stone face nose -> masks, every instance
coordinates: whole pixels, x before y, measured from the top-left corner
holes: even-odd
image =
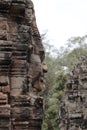
[[[48,69],[46,63],[44,61],[42,64],[42,69],[44,73],[47,73]]]

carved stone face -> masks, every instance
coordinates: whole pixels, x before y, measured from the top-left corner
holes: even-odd
[[[21,86],[23,86],[26,88],[27,84],[27,81],[26,83],[24,82],[28,80],[23,78],[25,77],[31,77],[31,83],[32,88],[36,88],[37,91],[41,91],[43,87],[44,83],[44,73],[48,72],[47,71],[47,67],[44,61],[45,56],[44,55],[44,48],[42,44],[40,35],[36,24],[35,15],[33,7],[33,2],[32,4],[31,0],[0,0],[0,13],[4,15],[5,13],[5,19],[7,19],[2,21],[6,22],[5,24],[6,28],[2,30],[5,30],[0,32],[2,32],[6,31],[6,38],[4,35],[4,38],[5,39],[0,39],[1,40],[11,41],[12,43],[12,51],[8,53],[11,53],[11,60],[12,68],[9,70],[11,71],[10,73],[14,76],[11,80],[13,87],[13,88],[17,88],[18,85],[15,86],[15,82],[18,82],[20,91],[21,94]],[[25,76],[20,79],[21,75],[23,75]],[[19,76],[19,81],[17,77],[16,79],[15,76]],[[25,74],[24,73],[27,71],[27,73]],[[17,92],[19,92],[18,89]],[[1,38],[3,38],[3,37],[0,37]],[[27,67],[28,64],[28,69]],[[0,35],[2,36],[2,34]],[[19,82],[20,81],[20,84]]]

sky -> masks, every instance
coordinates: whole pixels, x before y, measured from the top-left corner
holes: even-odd
[[[59,48],[65,44],[66,44],[68,39],[73,36],[83,36],[87,34],[87,0],[32,0],[34,4],[35,11],[36,17],[37,25],[41,34],[42,34],[47,31],[47,39],[49,40],[49,44],[50,44],[56,47],[57,48]]]

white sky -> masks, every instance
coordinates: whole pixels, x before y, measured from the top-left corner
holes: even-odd
[[[64,45],[70,37],[75,36],[82,36],[86,34],[87,34],[87,0],[32,0],[34,4],[36,16],[37,23],[39,30],[41,34],[46,30],[48,30],[48,34],[47,39],[51,40],[50,41],[49,43],[54,45],[55,47],[59,48],[59,47]]]

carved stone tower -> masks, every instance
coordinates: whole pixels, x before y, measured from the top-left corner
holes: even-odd
[[[82,62],[76,65],[75,66],[73,70],[71,75],[69,77],[67,84],[67,89],[65,93],[63,95],[61,99],[60,107],[59,112],[59,126],[60,130],[87,130],[87,57],[83,57],[82,60]]]
[[[47,68],[44,62],[45,55],[44,53],[44,49],[42,44],[40,35],[36,25],[35,14],[33,4],[30,0],[0,0],[0,130],[41,130],[41,126],[43,117],[43,98],[39,96],[39,92],[42,90],[44,81],[44,73],[47,72]]]

